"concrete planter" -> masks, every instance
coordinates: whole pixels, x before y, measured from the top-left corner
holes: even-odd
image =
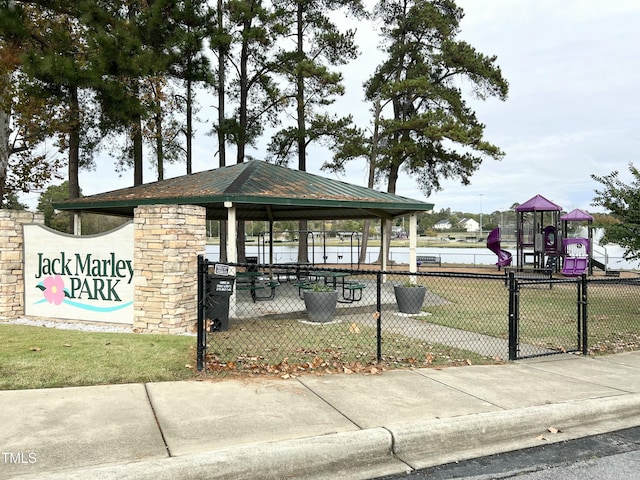
[[[303,292],[304,300],[310,322],[324,323],[332,321],[335,315],[338,296],[338,291],[316,291],[308,290]]]
[[[426,288],[423,286],[413,286],[409,287],[401,285],[394,285],[394,291],[398,308],[401,313],[415,314],[420,313],[424,300],[426,292]]]

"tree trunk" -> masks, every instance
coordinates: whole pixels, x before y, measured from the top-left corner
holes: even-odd
[[[143,146],[142,123],[141,115],[137,114],[133,122],[132,129],[133,154],[134,176],[134,186],[143,185]]]
[[[239,118],[239,125],[236,144],[237,150],[237,155],[236,164],[244,163],[247,137],[248,119],[248,72],[247,68],[248,62],[248,55],[249,39],[244,37],[241,45],[239,83],[240,87]],[[243,263],[246,261],[246,255],[245,240],[246,226],[244,221],[238,221],[237,230],[237,252],[238,262]],[[251,18],[245,18],[243,25],[243,31],[248,32],[251,28]]]
[[[369,174],[367,188],[374,188],[376,170],[379,135],[379,123],[381,111],[380,101],[376,100],[374,103],[374,129],[372,137],[372,141],[371,150],[369,158]],[[363,229],[363,236],[359,258],[359,263],[365,263],[367,251],[370,226],[370,220],[364,220]]]
[[[161,86],[157,83],[156,88],[156,107],[157,109],[155,115],[155,133],[156,153],[158,181],[164,180],[164,160],[163,135],[164,137],[163,128],[162,108],[160,97],[160,90]]]
[[[9,147],[9,113],[5,108],[0,108],[0,208],[2,208],[4,201],[6,182],[8,171]]]
[[[396,187],[399,173],[400,165],[395,163],[391,167],[389,175],[388,184],[388,193],[396,194]],[[386,245],[387,259],[388,264],[390,260],[389,256],[391,243],[392,229],[392,221],[387,219],[384,223],[385,227],[385,231],[384,240]]]
[[[69,191],[69,199],[76,199],[80,197],[79,173],[80,143],[80,115],[78,93],[78,87],[71,87],[69,94],[69,113],[70,117],[68,175]],[[74,215],[70,216],[70,232],[74,232]]]
[[[218,52],[218,130],[218,144],[219,166],[222,167],[226,166],[226,147],[225,114],[225,68],[225,57],[226,53],[223,45],[220,45]],[[227,225],[226,221],[220,221],[219,229],[220,249],[219,257],[221,262],[227,262],[227,257],[226,247],[227,241]],[[220,35],[224,28],[223,14],[224,0],[218,0],[217,5],[217,24]]]
[[[187,80],[186,105],[186,172],[188,176],[192,173],[192,146],[193,128],[192,124],[193,108],[193,100],[192,83],[190,79]]]
[[[298,149],[298,169],[301,171],[306,171],[306,134],[305,111],[305,100],[304,77],[303,73],[298,73],[297,77],[296,96],[297,103]],[[299,222],[299,233],[298,262],[303,264],[308,262],[308,239],[307,235],[308,227],[308,223],[306,219]],[[297,12],[297,46],[298,60],[301,61],[304,57],[304,42],[303,3],[299,1]]]

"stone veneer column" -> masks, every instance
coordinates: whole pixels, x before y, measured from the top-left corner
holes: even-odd
[[[44,225],[44,217],[42,213],[36,213],[25,211],[0,209],[0,255],[0,318],[10,319],[24,315],[24,246],[23,225],[32,223]]]
[[[197,320],[197,255],[206,253],[206,211],[204,207],[185,205],[151,205],[136,208],[134,214],[134,328],[142,332],[167,333],[181,333],[194,328]]]

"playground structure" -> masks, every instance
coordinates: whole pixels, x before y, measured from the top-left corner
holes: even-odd
[[[578,208],[560,217],[561,207],[539,194],[515,208],[517,216],[516,257],[516,269],[520,271],[529,268],[536,270],[548,270],[561,273],[566,276],[579,276],[585,273],[592,275],[594,266],[607,272],[607,265],[593,259],[592,217]],[[499,257],[496,264],[499,268],[511,266],[513,258],[511,253],[501,248],[500,239],[500,227],[492,230],[487,238],[487,247]],[[569,222],[587,223],[588,238],[569,238]]]
[[[503,267],[510,266],[512,262],[512,254],[506,250],[502,249],[500,244],[501,240],[500,235],[500,228],[498,227],[490,232],[489,236],[487,238],[487,247],[498,256],[498,262],[495,264],[499,267]]]

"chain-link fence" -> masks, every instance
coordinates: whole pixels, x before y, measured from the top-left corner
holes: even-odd
[[[401,366],[426,366],[493,363],[510,359],[568,351],[582,351],[587,340],[593,352],[635,346],[640,325],[640,280],[589,281],[589,302],[585,301],[580,279],[531,280],[514,278],[511,285],[503,271],[492,275],[427,272],[383,272],[372,270],[328,269],[296,264],[260,265],[254,263],[229,265],[235,288],[223,283],[221,292],[216,293],[212,264],[204,263],[201,302],[203,331],[198,341],[199,353],[209,370],[237,370],[285,374],[307,371],[339,371]],[[590,323],[588,331],[582,324],[588,303]]]
[[[590,278],[587,283],[588,311],[587,333],[589,353],[615,353],[627,350],[637,350],[640,346],[640,278]]]
[[[584,329],[583,277],[575,278],[556,278],[545,280],[537,280],[517,279],[512,288],[516,293],[515,312],[515,323],[512,327],[512,333],[516,341],[512,345],[516,352],[509,356],[513,359],[547,355],[563,352],[581,352],[583,344],[582,333]]]

